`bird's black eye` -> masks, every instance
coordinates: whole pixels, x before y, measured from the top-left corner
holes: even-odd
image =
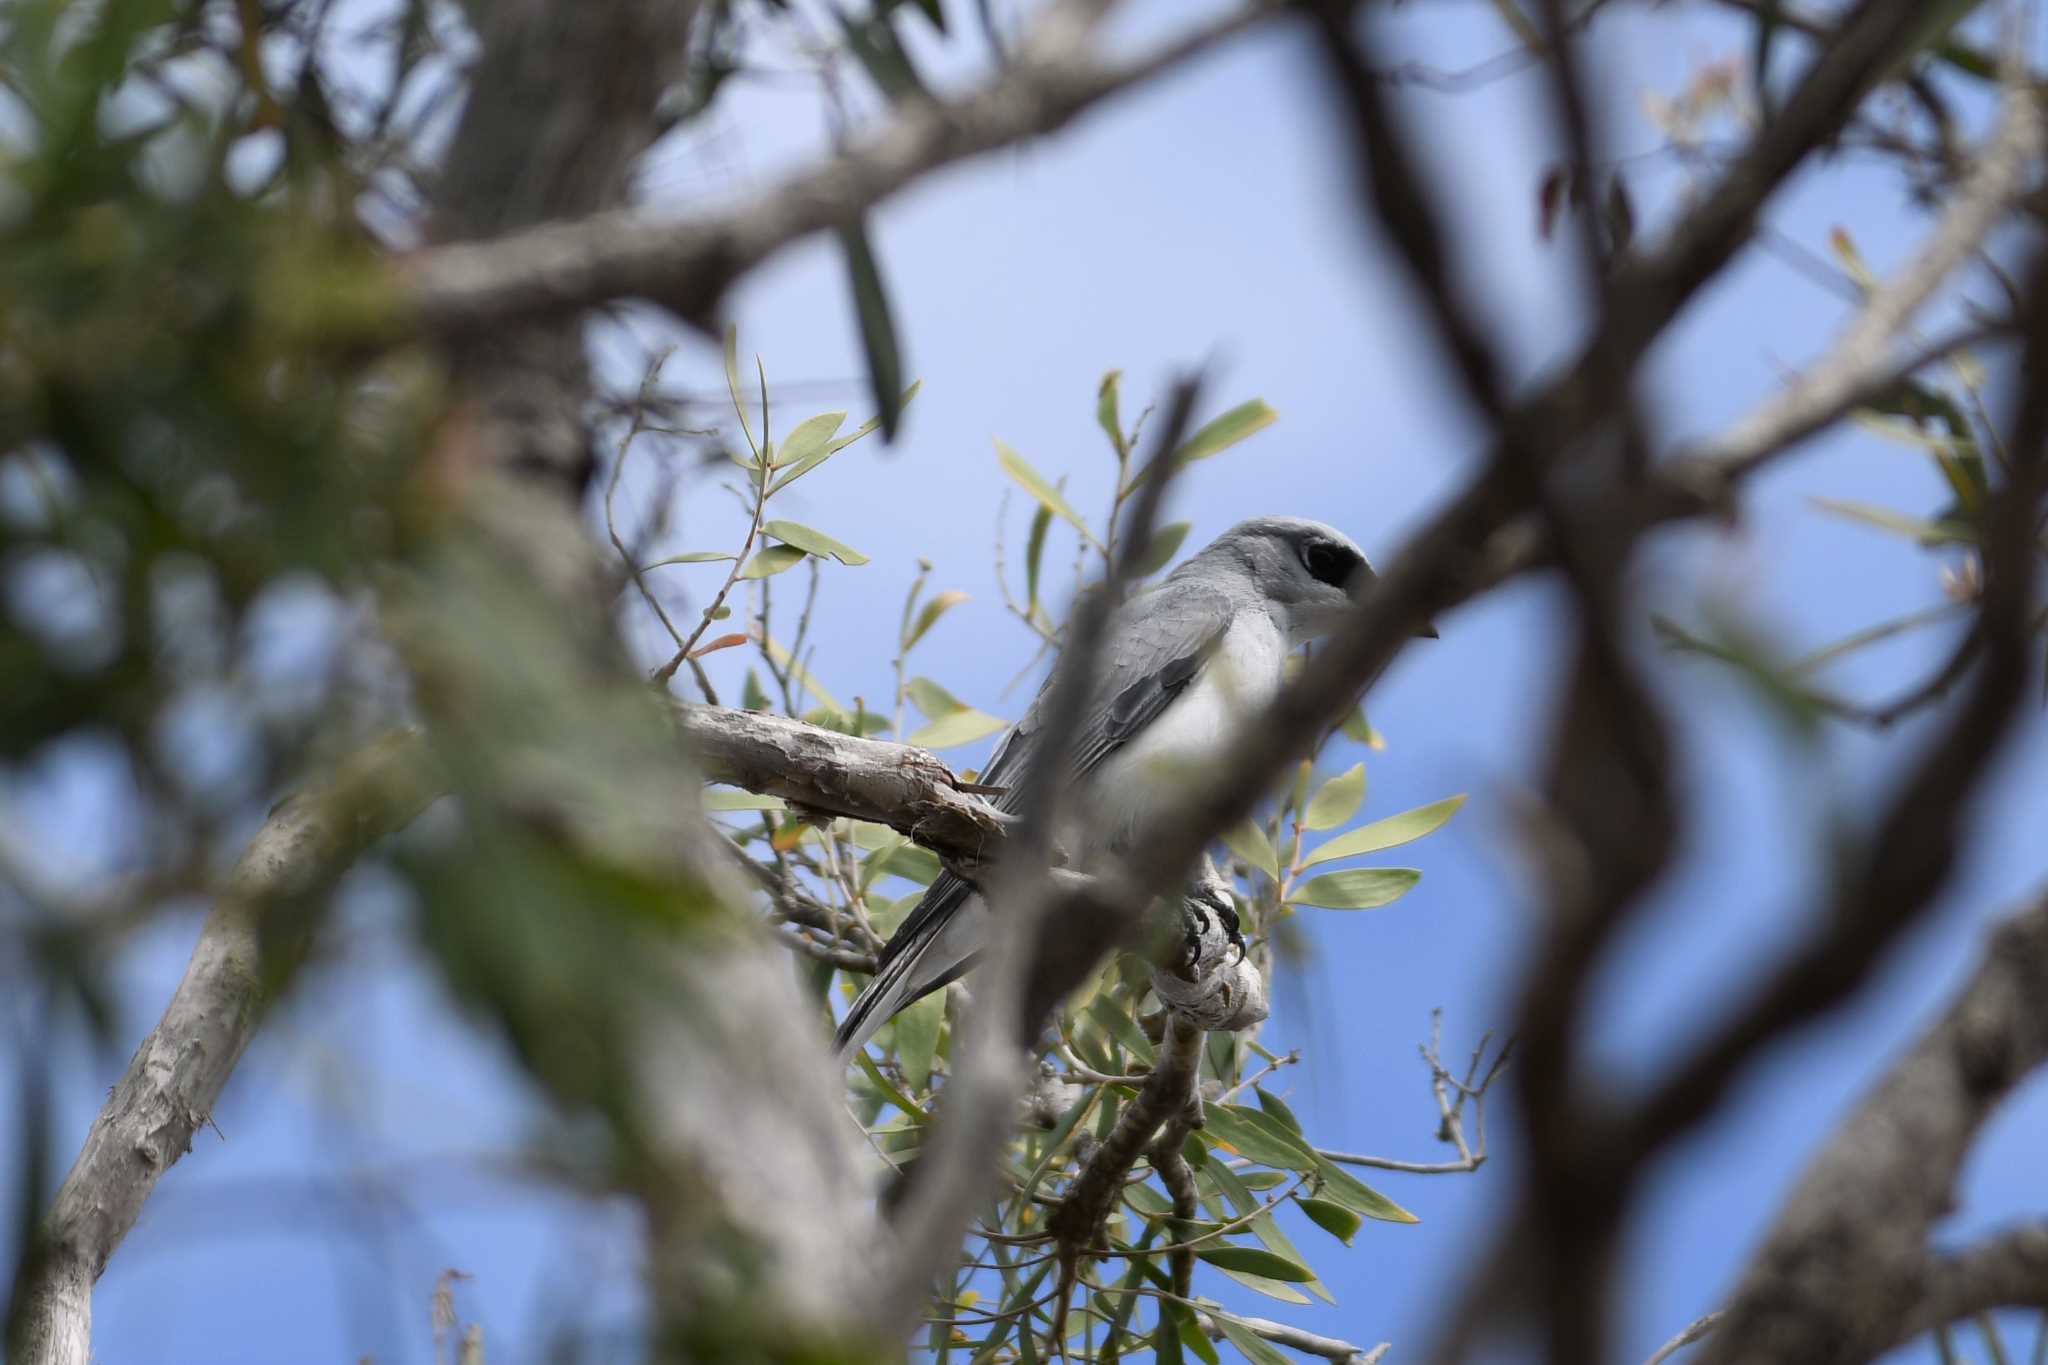
[[[1360,556],[1348,547],[1331,541],[1311,541],[1303,546],[1301,553],[1302,562],[1312,577],[1321,582],[1344,590],[1362,563]]]

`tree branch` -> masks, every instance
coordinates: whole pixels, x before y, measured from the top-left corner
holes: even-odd
[[[1958,1256],[1931,1257],[1925,1247],[1930,1228],[1949,1210],[1955,1181],[1980,1128],[2017,1083],[2048,1061],[2048,896],[1994,930],[1980,966],[1940,1020],[1898,1060],[1802,1176],[1736,1289],[1723,1320],[1700,1357],[1704,1365],[1783,1360],[1815,1365],[1866,1360],[1930,1328],[1983,1307],[2048,1303],[2048,1224],[2035,1223]]]
[[[418,732],[399,732],[347,760],[323,786],[287,797],[274,808],[237,863],[202,928],[187,969],[159,1023],[144,1040],[91,1128],[26,1260],[9,1313],[7,1357],[24,1365],[86,1365],[90,1358],[92,1289],[165,1172],[190,1150],[193,1136],[205,1124],[265,1010],[278,961],[265,953],[264,920],[283,906],[322,897],[363,848],[406,823],[442,789]]]
[[[1167,72],[1288,7],[1280,0],[1256,0],[1202,23],[1140,58],[1118,63],[1097,62],[1077,46],[1067,26],[1025,44],[1004,71],[979,91],[949,102],[906,101],[887,125],[856,142],[825,164],[797,171],[722,213],[665,222],[651,221],[643,209],[620,209],[486,240],[445,245],[413,255],[399,269],[410,320],[429,332],[473,332],[518,316],[566,312],[628,296],[651,299],[701,327],[731,283],[782,248],[812,233],[841,225],[932,172],[966,159],[1056,131],[1095,105]]]
[[[805,810],[887,825],[963,868],[972,868],[992,858],[1009,820],[989,804],[960,790],[950,767],[927,751],[895,742],[850,736],[769,713],[678,703],[677,714],[707,777],[760,794],[778,796]]]

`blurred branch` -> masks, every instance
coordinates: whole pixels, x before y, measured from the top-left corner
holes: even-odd
[[[85,1138],[80,1154],[58,1191],[13,1292],[7,1328],[8,1358],[22,1365],[87,1365],[91,1357],[92,1288],[165,1172],[188,1152],[263,1015],[279,964],[264,952],[263,921],[282,907],[324,895],[364,847],[406,823],[442,790],[418,732],[398,732],[345,761],[324,785],[289,796],[275,806],[238,861],[202,928],[187,969],[158,1025],[144,1040]]]
[[[2048,1061],[2048,896],[1994,930],[1980,966],[1945,1013],[1891,1068],[1802,1176],[1745,1272],[1701,1360],[1707,1365],[1766,1359],[1817,1365],[1870,1359],[1931,1328],[1984,1308],[2048,1305],[2048,1224],[2034,1223],[1955,1255],[1932,1256],[1925,1246],[1930,1229],[1952,1207],[1955,1181],[1980,1129],[2013,1088]]]
[[[1173,70],[1238,33],[1287,9],[1282,0],[1251,0],[1128,62],[1104,63],[1088,55],[1067,23],[1027,41],[1003,70],[980,90],[952,101],[905,100],[884,127],[856,141],[824,164],[796,172],[722,213],[667,222],[650,221],[644,209],[622,209],[529,229],[493,239],[440,246],[411,256],[399,269],[411,320],[429,331],[474,332],[511,317],[561,313],[627,296],[651,299],[702,327],[731,283],[783,247],[805,236],[843,223],[936,170],[966,159],[1056,131],[1089,107]]]
[[[2017,81],[2008,84],[1999,121],[1927,242],[1895,277],[1874,292],[1827,353],[1783,392],[1717,438],[1689,451],[1671,477],[1697,482],[1702,496],[1715,500],[1733,476],[1754,469],[1832,420],[1895,375],[1890,349],[1922,304],[1969,260],[2029,186],[2043,150],[2043,117],[2038,97]]]

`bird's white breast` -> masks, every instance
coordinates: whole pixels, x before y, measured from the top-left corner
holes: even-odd
[[[1102,764],[1091,782],[1086,804],[1090,827],[1082,832],[1084,843],[1097,848],[1127,845],[1157,809],[1172,805],[1191,777],[1207,774],[1235,739],[1238,729],[1270,703],[1283,683],[1287,644],[1284,634],[1265,612],[1240,611],[1216,648],[1182,694],[1120,751]]]

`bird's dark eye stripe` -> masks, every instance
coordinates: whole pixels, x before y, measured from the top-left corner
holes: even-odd
[[[1303,565],[1316,580],[1340,588],[1345,586],[1361,562],[1359,556],[1347,547],[1330,541],[1313,541],[1303,547],[1301,554]]]

